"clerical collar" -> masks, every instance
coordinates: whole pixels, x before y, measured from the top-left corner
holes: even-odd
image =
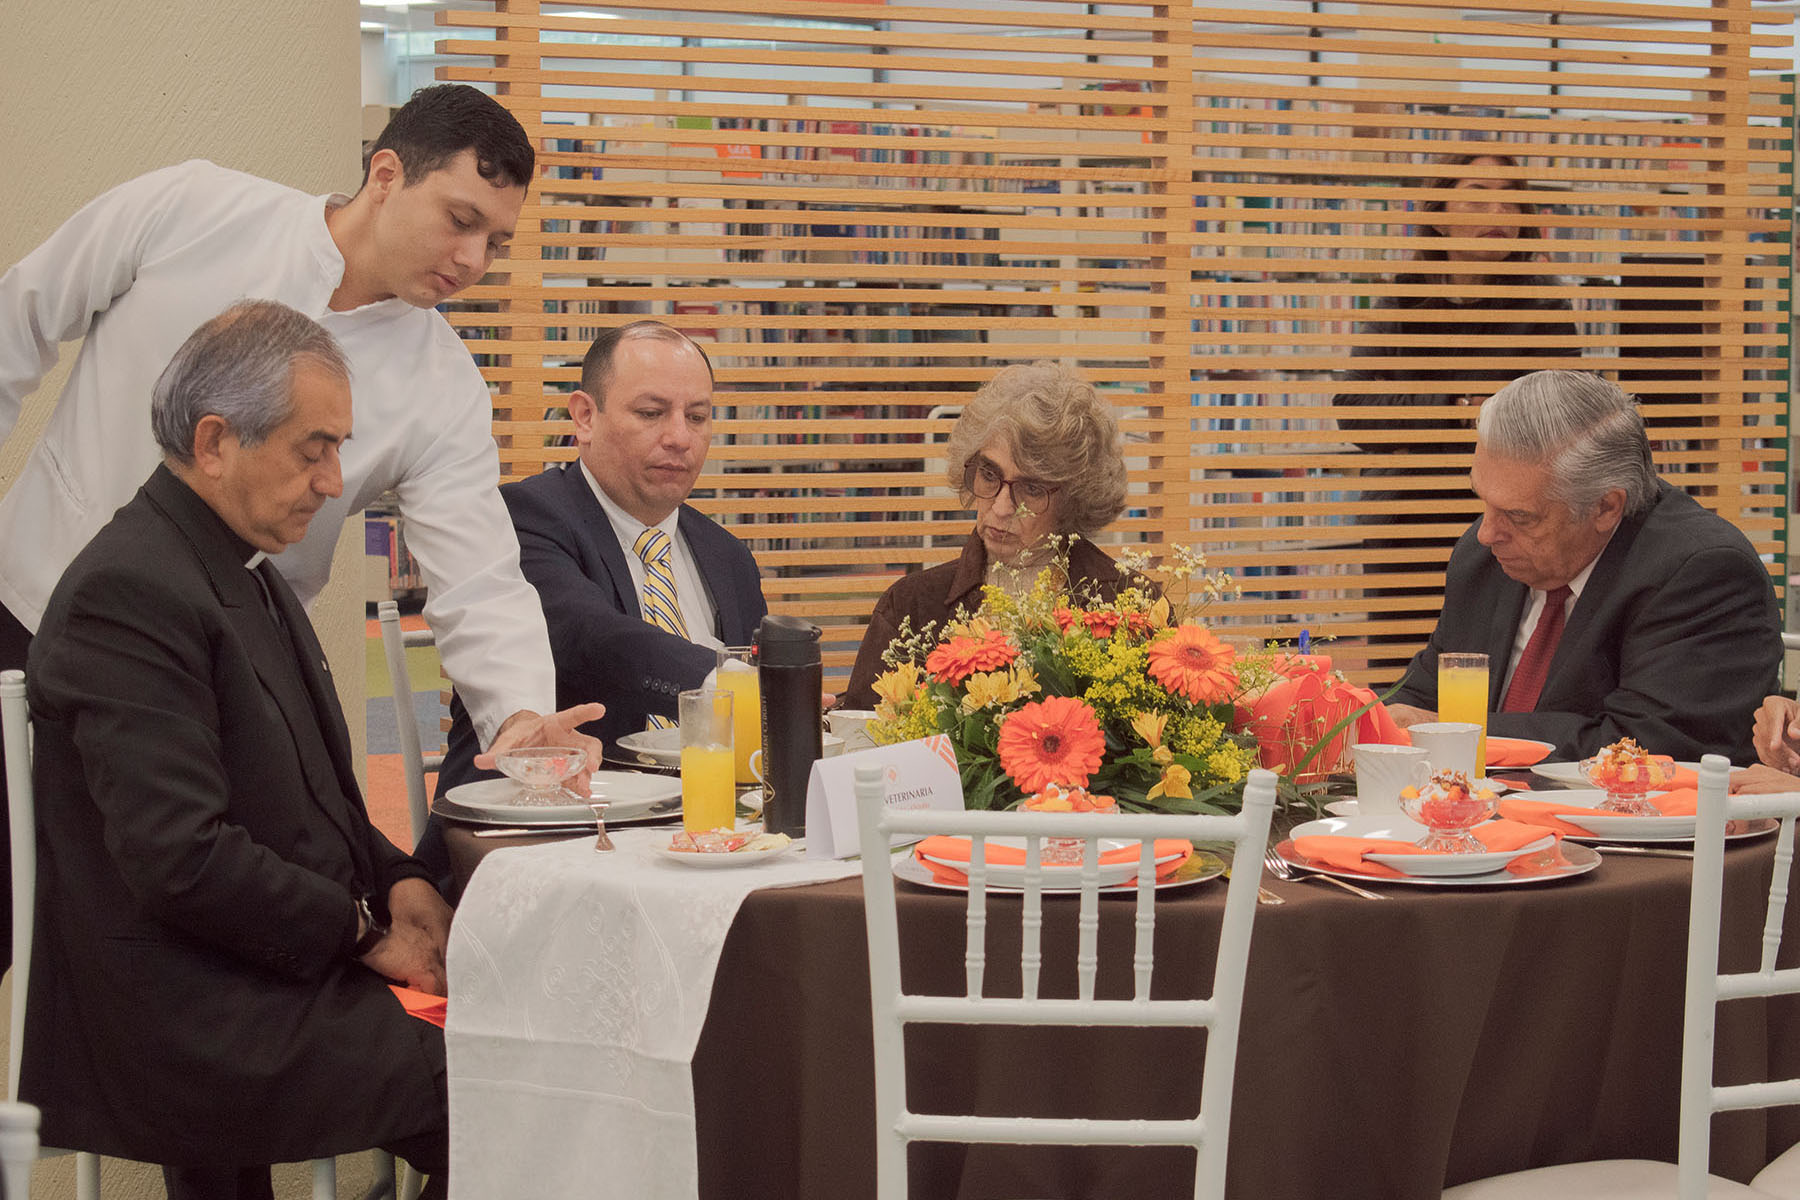
[[[244,565],[247,570],[255,570],[268,556],[266,552],[257,549],[245,562]]]

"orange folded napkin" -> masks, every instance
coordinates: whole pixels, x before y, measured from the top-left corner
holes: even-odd
[[[1593,830],[1556,819],[1561,815],[1594,811],[1593,805],[1577,805],[1556,801],[1554,791],[1530,795],[1510,794],[1501,798],[1499,808],[1501,818],[1579,837],[1594,837]],[[1697,790],[1693,788],[1678,789],[1646,796],[1646,800],[1662,815],[1668,817],[1691,816],[1697,812]]]
[[[1396,839],[1359,838],[1337,835],[1317,835],[1294,839],[1294,851],[1304,858],[1341,870],[1397,878],[1404,877],[1405,873],[1381,863],[1366,860],[1366,854],[1427,854],[1416,842]],[[1518,849],[1540,840],[1551,831],[1541,827],[1507,820],[1489,821],[1473,830],[1476,836],[1490,851],[1503,852]]]
[[[445,1026],[447,1015],[447,998],[396,984],[389,984],[390,988],[409,1015],[441,1027]]]
[[[967,838],[938,835],[924,839],[914,848],[915,857],[938,881],[959,884],[966,884],[966,873],[937,860],[949,860],[966,863],[971,858],[971,843]],[[1182,865],[1193,852],[1192,844],[1183,839],[1156,839],[1152,852],[1157,860],[1170,856],[1166,862],[1159,861],[1156,869],[1158,879],[1166,878]],[[990,843],[985,848],[985,859],[989,865],[1023,866],[1027,860],[1024,847]],[[1137,861],[1141,852],[1139,843],[1103,850],[1098,859],[1103,864]]]
[[[1550,752],[1551,748],[1540,742],[1489,735],[1487,739],[1487,768],[1516,768],[1529,767],[1543,760]]]

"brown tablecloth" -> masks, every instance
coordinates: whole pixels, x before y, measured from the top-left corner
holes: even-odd
[[[1288,903],[1257,909],[1230,1133],[1229,1195],[1240,1200],[1429,1200],[1445,1185],[1530,1166],[1607,1157],[1675,1158],[1689,862],[1616,856],[1582,879],[1540,886],[1472,889],[1386,887],[1388,902],[1365,901],[1316,884],[1270,882]],[[871,1021],[860,880],[750,895],[723,951],[706,1026],[694,1062],[702,1196],[709,1200],[842,1200],[874,1194]],[[1150,1117],[1190,1116],[1198,1107],[1202,1032],[924,1028],[909,1033],[909,1100],[920,1111]],[[1191,1196],[1192,1153],[1178,1150],[915,1146],[912,1194],[918,1200],[974,1200],[1017,1195],[1150,1199]],[[1800,1072],[1800,1010],[1786,1002],[1737,1001],[1720,1011],[1716,1080],[1722,1084]],[[1212,884],[1165,895],[1157,907],[1158,994],[1207,995],[1224,889]],[[961,993],[964,897],[901,884],[903,967],[909,989]],[[1753,969],[1774,844],[1767,839],[1732,847],[1726,863],[1724,966]],[[1713,1170],[1743,1180],[1800,1135],[1795,1116],[1729,1113],[1713,1120]],[[1127,995],[1131,953],[1130,900],[1102,904],[1102,991]],[[1074,904],[1046,904],[1046,994],[1073,993]],[[991,900],[989,991],[1018,988],[1017,900]]]

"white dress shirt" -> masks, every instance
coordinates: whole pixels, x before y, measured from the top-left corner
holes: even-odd
[[[687,544],[678,527],[679,507],[655,525],[669,538],[671,561],[681,613],[691,642],[716,649],[723,645],[719,637],[716,611]],[[634,550],[637,538],[648,526],[625,511],[609,497],[583,461],[576,464],[609,519],[632,578],[634,592],[641,600],[646,567]]]
[[[181,343],[203,322],[241,298],[276,299],[313,318],[336,337],[351,365],[354,435],[341,448],[344,494],[322,507],[304,539],[273,560],[307,605],[325,584],[342,524],[391,488],[397,493],[409,543],[430,591],[424,614],[484,745],[512,711],[554,709],[555,673],[540,602],[519,571],[517,538],[500,497],[489,389],[444,316],[394,298],[340,313],[328,308],[345,266],[325,223],[326,210],[346,198],[316,196],[198,160],[142,175],[96,198],[0,278],[0,438],[10,431],[63,341],[86,338],[46,428],[0,506],[0,603],[35,631],[51,590],[77,552],[145,480],[161,459],[148,427],[151,386]]]

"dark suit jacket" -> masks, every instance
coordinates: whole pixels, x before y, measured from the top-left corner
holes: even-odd
[[[1691,760],[1705,753],[1722,753],[1741,765],[1756,761],[1750,735],[1753,716],[1763,697],[1774,692],[1782,650],[1777,606],[1767,569],[1740,531],[1665,482],[1650,509],[1623,522],[1604,551],[1568,619],[1534,713],[1499,713],[1506,666],[1529,589],[1505,575],[1491,553],[1476,540],[1479,520],[1462,536],[1450,560],[1444,611],[1428,644],[1411,662],[1394,701],[1436,710],[1436,659],[1440,652],[1487,652],[1490,660],[1490,733],[1555,742],[1557,758],[1583,758],[1621,737],[1630,736],[1653,752]]]
[[[876,603],[839,706],[863,711],[875,707],[874,683],[887,668],[882,656],[906,620],[915,634],[929,621],[941,626],[960,608],[972,613],[980,606],[987,568],[984,542],[972,531],[957,559],[906,575],[892,584]],[[1089,586],[1101,598],[1109,600],[1130,583],[1149,587],[1148,581],[1123,572],[1103,550],[1084,538],[1076,538],[1068,548],[1068,564],[1071,586]]]
[[[557,668],[558,709],[596,700],[606,704],[606,715],[582,730],[607,742],[644,728],[648,714],[676,717],[678,692],[698,686],[716,665],[716,653],[644,621],[625,555],[611,524],[577,464],[571,463],[500,488],[520,539],[522,571],[541,598]],[[734,535],[685,504],[677,520],[717,614],[716,636],[727,646],[747,646],[767,609],[754,557]],[[492,773],[475,771],[472,760],[479,751],[471,721],[454,701],[452,729],[436,792]]]
[[[44,1143],[155,1162],[260,1164],[354,1151],[441,1125],[442,1034],[405,1014],[382,978],[348,957],[356,929],[354,898],[369,893],[382,909],[391,884],[424,871],[370,825],[353,775],[348,734],[321,651],[304,611],[277,572],[261,567],[287,625],[283,634],[244,563],[251,551],[183,482],[161,467],[71,565],[53,594],[29,656],[27,685],[36,732],[38,898],[21,1095],[42,1108]]]

